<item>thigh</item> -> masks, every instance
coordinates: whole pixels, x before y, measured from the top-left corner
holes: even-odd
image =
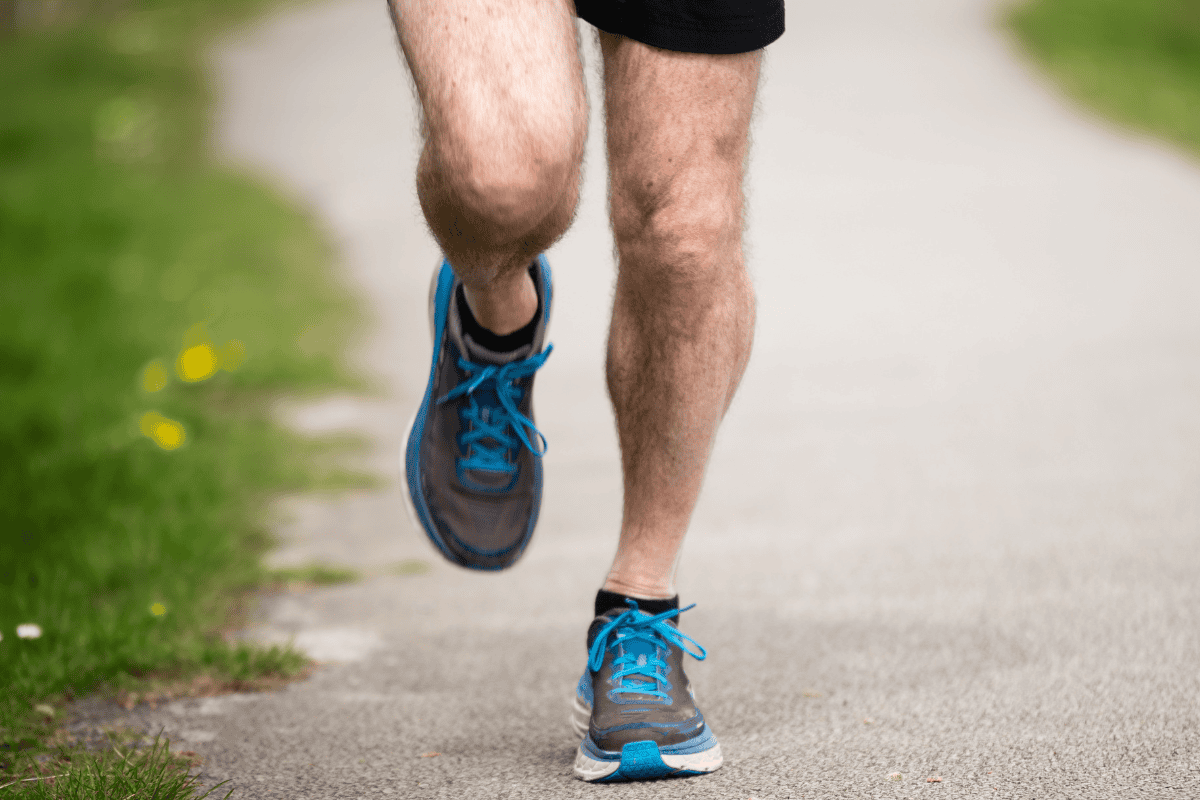
[[[647,235],[676,242],[689,237],[740,237],[743,199],[742,187],[750,127],[763,51],[726,55],[688,53],[664,50],[602,30],[599,34],[604,63],[606,142],[609,160],[613,225],[620,249],[623,240],[632,241]],[[689,248],[706,247],[712,242],[692,241]]]
[[[422,106],[422,133],[443,157],[489,159],[526,165],[560,153],[565,146],[577,147],[580,158],[586,133],[587,109],[572,0],[389,0],[400,43]]]

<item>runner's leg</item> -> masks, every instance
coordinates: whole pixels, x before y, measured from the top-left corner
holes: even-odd
[[[754,297],[742,250],[744,196],[742,189],[750,123],[763,51],[732,55],[713,55],[668,51],[601,31],[599,35],[604,62],[606,138],[610,170],[610,207],[618,260],[618,277],[608,346],[607,379],[616,415],[624,478],[624,510],[618,550],[604,589],[643,598],[672,598],[676,561],[699,491],[715,434],[747,364],[754,328]]]
[[[572,0],[390,0],[399,40],[421,101],[424,144],[417,170],[418,197],[431,232],[464,285],[464,294],[477,321],[497,334],[508,334],[531,321],[538,303],[527,269],[533,257],[548,248],[568,228],[577,206],[588,117]]]
[[[427,221],[446,258],[435,269],[429,298],[433,346],[429,382],[410,425],[402,460],[406,493],[415,519],[435,547],[451,562],[471,569],[496,570],[511,567],[524,551],[536,527],[542,495],[542,439],[532,416],[533,379],[549,354],[544,335],[551,312],[551,270],[541,253],[567,229],[577,204],[588,117],[572,0],[390,0],[394,21],[422,111],[423,148],[417,169],[417,193]]]

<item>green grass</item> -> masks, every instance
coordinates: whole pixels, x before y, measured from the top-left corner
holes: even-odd
[[[199,763],[193,754],[171,754],[168,740],[158,735],[150,742],[139,741],[140,737],[110,735],[109,749],[93,754],[73,753],[66,749],[52,762],[40,763],[30,759],[20,777],[11,777],[0,784],[0,791],[21,792],[22,797],[40,800],[95,800],[99,798],[154,798],[158,800],[201,800],[208,798],[225,800],[233,794],[233,789],[220,793],[224,781],[206,789],[189,769]]]
[[[1072,95],[1123,124],[1164,137],[1195,154],[1200,153],[1200,3],[1195,0],[1036,0],[1013,11],[1009,21],[1027,49]]]
[[[127,688],[147,679],[207,674],[234,681],[299,674],[305,661],[294,652],[229,645],[221,635],[243,594],[272,579],[259,560],[271,543],[265,525],[265,501],[273,492],[361,484],[361,479],[336,467],[344,440],[309,441],[283,431],[269,417],[271,398],[362,385],[343,370],[341,353],[353,330],[355,308],[346,290],[330,277],[331,250],[310,220],[283,197],[211,161],[207,136],[211,100],[199,54],[210,33],[263,3],[142,1],[117,4],[120,14],[23,32],[0,42],[0,460],[0,785],[16,766],[15,752],[43,750],[52,731],[33,707],[106,687]],[[18,638],[18,624],[39,624],[40,638]]]

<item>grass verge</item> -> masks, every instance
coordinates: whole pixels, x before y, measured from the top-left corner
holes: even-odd
[[[38,766],[36,774],[10,779],[0,785],[0,791],[20,791],[23,797],[39,800],[92,800],[96,798],[155,798],[201,800],[208,798],[230,798],[233,789],[220,793],[225,781],[205,789],[197,776],[190,774],[190,768],[199,765],[199,758],[193,753],[171,754],[168,741],[159,736],[145,743],[140,736],[114,734],[110,738],[109,749],[96,753],[71,753],[65,750],[51,768]]]
[[[1119,122],[1163,137],[1185,147],[1193,155],[1200,154],[1200,5],[1194,0],[1034,0],[1013,10],[1008,20],[1027,49],[1072,95]]]
[[[310,218],[256,182],[214,164],[208,153],[209,93],[200,54],[211,33],[265,4],[248,0],[144,0],[117,4],[117,12],[19,32],[0,41],[0,446],[0,730],[0,787],[32,796],[129,797],[134,783],[162,781],[180,765],[163,746],[102,761],[61,739],[59,708],[69,698],[104,688],[136,697],[153,687],[254,687],[302,674],[306,660],[291,650],[229,643],[220,635],[241,595],[273,580],[259,560],[271,542],[264,523],[266,497],[278,491],[361,485],[363,479],[332,466],[346,442],[305,440],[274,425],[269,412],[273,397],[363,387],[340,366],[356,313],[350,295],[330,275],[331,252]],[[153,797],[192,796],[184,777]],[[49,780],[40,774],[49,762],[72,777]]]

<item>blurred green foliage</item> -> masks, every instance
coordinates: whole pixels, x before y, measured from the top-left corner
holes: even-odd
[[[54,694],[84,692],[116,677],[190,665],[235,673],[298,668],[303,660],[229,646],[218,634],[239,592],[267,578],[258,558],[268,545],[263,503],[271,492],[356,480],[319,467],[322,454],[345,444],[304,440],[273,424],[268,405],[273,396],[361,386],[342,366],[341,354],[354,328],[355,306],[330,273],[331,252],[311,221],[284,198],[211,160],[208,153],[209,93],[199,54],[212,31],[263,3],[142,1],[59,25],[30,27],[0,41],[0,471],[0,748],[14,748],[31,703]],[[176,368],[181,351],[203,339],[227,367],[194,382],[183,381]],[[183,445],[170,450],[143,431],[147,411],[183,428]],[[15,627],[25,622],[41,626],[40,638],[18,638]]]
[[[1159,135],[1186,147],[1193,153],[1200,153],[1200,0],[1035,0],[1012,11],[1010,22],[1027,48],[1071,94],[1122,123]]]

